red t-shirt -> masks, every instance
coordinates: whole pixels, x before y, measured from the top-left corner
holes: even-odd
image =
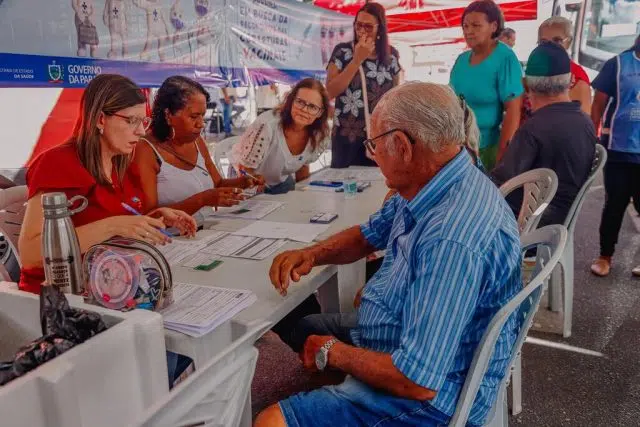
[[[585,82],[590,86],[590,81],[588,76],[584,69],[579,65],[572,60],[570,64],[571,78],[571,82],[570,86],[571,90],[577,83],[577,82],[581,80]]]
[[[144,213],[142,202],[142,192],[138,175],[130,167],[125,175],[122,184],[118,183],[115,171],[111,174],[114,185],[100,185],[83,166],[77,154],[75,146],[68,144],[63,144],[44,152],[35,159],[29,168],[26,176],[29,200],[39,192],[64,192],[69,199],[74,196],[81,195],[87,198],[88,206],[82,211],[72,215],[72,223],[77,227],[98,221],[112,216],[125,215],[131,214],[121,206],[123,202]],[[19,289],[39,294],[40,285],[45,280],[43,268],[22,268]]]

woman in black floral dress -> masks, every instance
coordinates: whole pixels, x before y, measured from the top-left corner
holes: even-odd
[[[367,158],[363,141],[367,139],[361,74],[358,69],[362,66],[365,78],[368,103],[370,115],[383,94],[398,84],[400,71],[399,56],[397,50],[389,45],[384,7],[376,3],[367,3],[358,11],[354,23],[354,42],[338,44],[334,49],[327,67],[327,88],[330,98],[335,99],[334,125],[332,135],[332,155],[331,168],[342,168],[355,165],[364,166],[375,166],[375,162]]]

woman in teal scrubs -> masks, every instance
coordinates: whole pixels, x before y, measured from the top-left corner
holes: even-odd
[[[496,39],[504,27],[504,20],[501,10],[492,0],[478,0],[470,4],[463,13],[462,26],[465,40],[470,49],[458,57],[451,72],[450,84],[458,95],[464,98],[475,114],[481,135],[480,142],[480,158],[489,172],[501,158],[510,140],[519,126],[523,90],[522,79],[522,69],[514,52],[506,45]]]

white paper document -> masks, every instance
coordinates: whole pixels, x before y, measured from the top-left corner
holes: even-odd
[[[206,245],[200,250],[204,253],[222,256],[260,260],[264,259],[270,256],[287,242],[283,239],[264,238],[253,236],[243,236],[232,234],[225,232],[217,232],[207,237]]]
[[[254,303],[257,298],[251,291],[220,288],[182,283],[174,283],[174,303],[159,312],[162,314],[165,328],[181,332],[194,337],[199,337],[211,331]]]
[[[329,224],[304,224],[265,221],[257,221],[233,233],[242,236],[249,236],[274,239],[287,239],[300,242],[310,243],[329,228]]]
[[[379,168],[375,167],[368,167],[366,168],[354,168],[336,169],[326,168],[314,174],[311,178],[311,180],[342,181],[349,179],[353,179],[357,181],[380,181],[385,179]]]
[[[193,258],[203,249],[205,245],[202,241],[194,240],[185,240],[173,239],[172,243],[162,246],[157,246],[158,250],[163,254],[170,266],[179,266]]]
[[[258,220],[263,218],[275,210],[283,206],[282,202],[263,200],[249,200],[243,202],[236,206],[227,208],[219,208],[217,212],[214,212],[213,216],[218,217],[224,217],[242,219],[247,219]]]

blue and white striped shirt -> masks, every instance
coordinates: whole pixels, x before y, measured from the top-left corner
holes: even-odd
[[[515,218],[498,190],[485,175],[472,164],[466,151],[462,150],[409,202],[397,195],[393,197],[360,228],[367,241],[377,248],[387,250],[382,266],[365,286],[358,315],[358,326],[351,332],[355,343],[360,347],[391,354],[394,365],[408,378],[419,385],[438,392],[430,404],[444,414],[453,415],[458,398],[477,346],[493,315],[521,289],[520,248],[519,234]],[[517,333],[515,318],[511,318],[503,330],[471,411],[469,423],[482,425],[496,397],[498,386],[503,377]]]

